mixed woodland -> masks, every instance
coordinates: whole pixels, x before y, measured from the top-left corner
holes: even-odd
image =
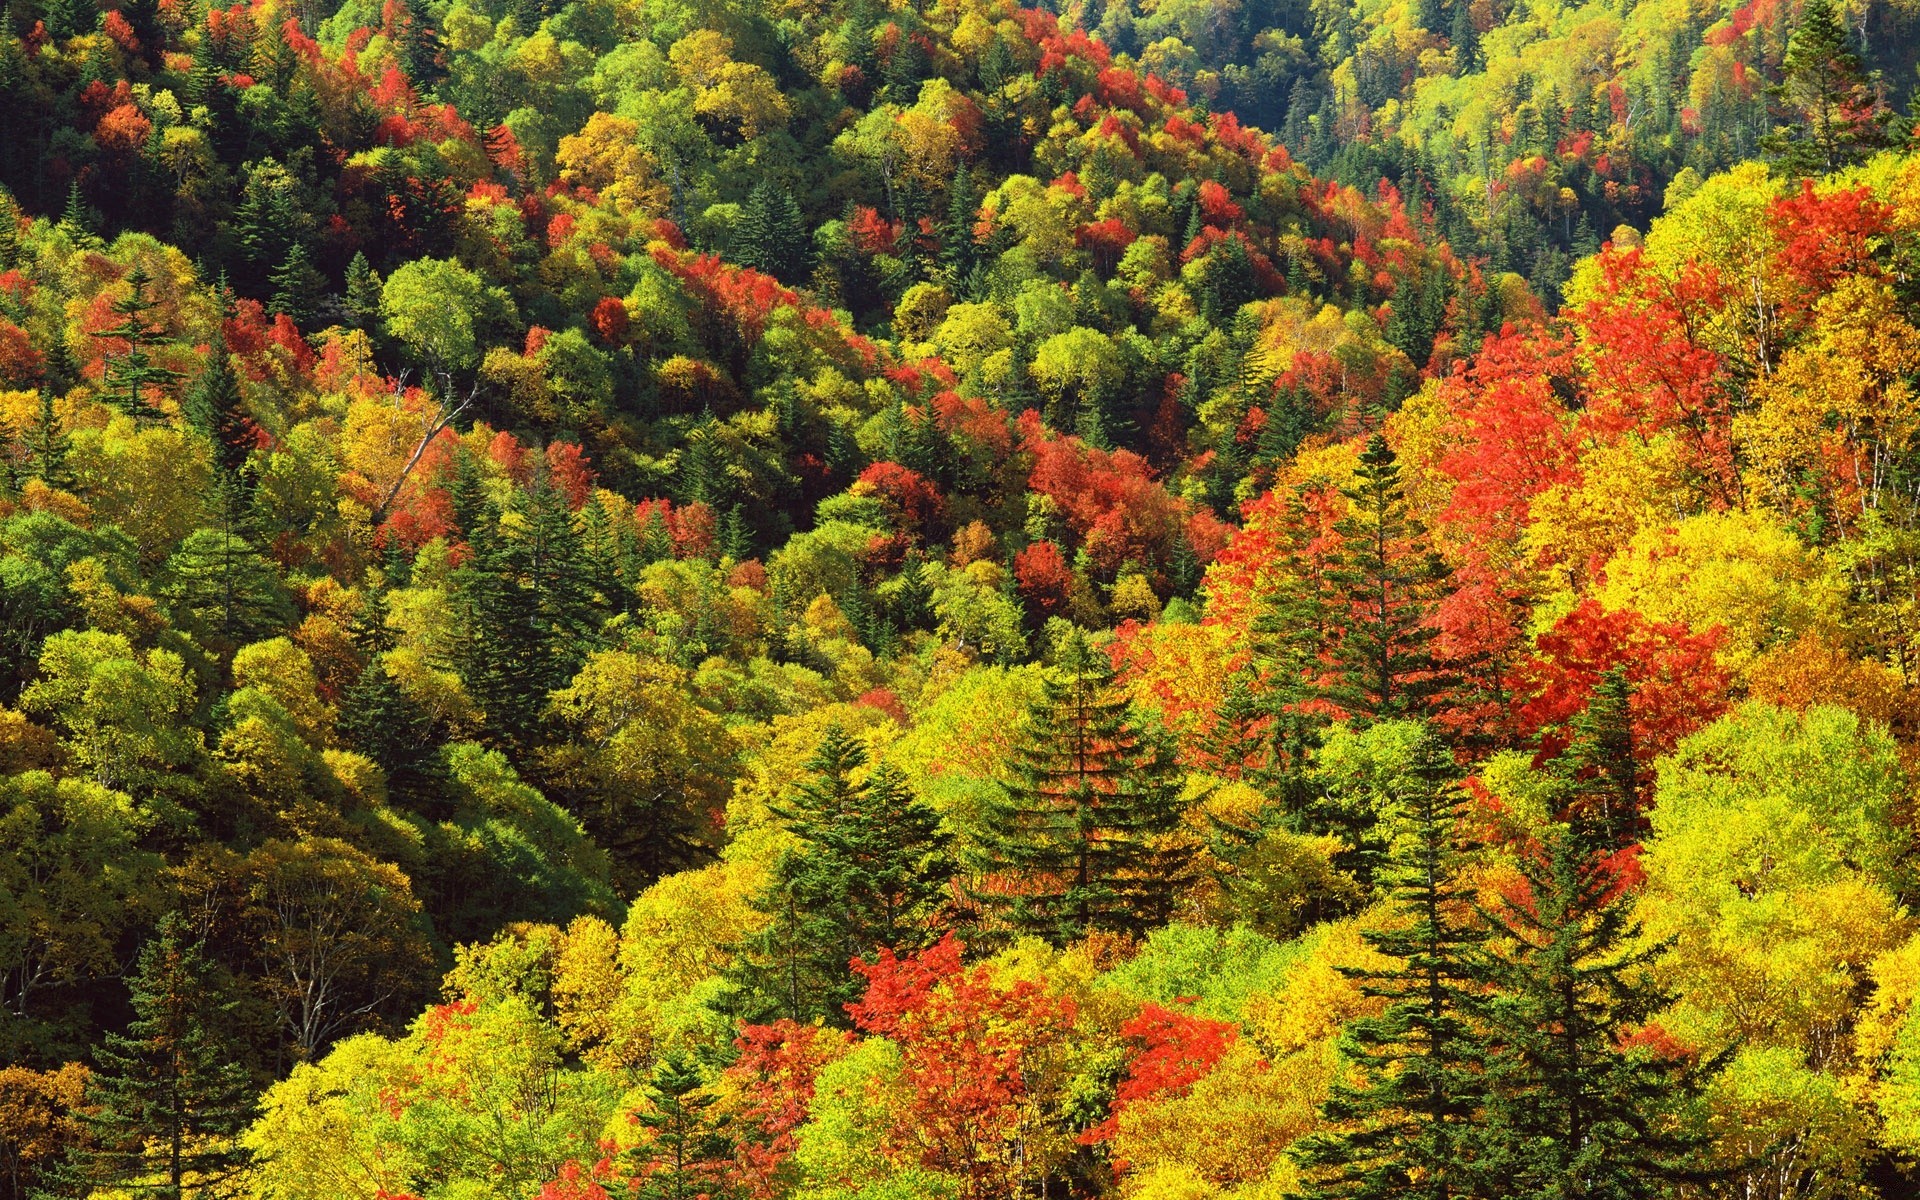
[[[11,0],[0,13],[0,1197],[316,1200],[1282,1200],[1895,1200],[1920,1194],[1920,113],[1920,8],[1895,0],[740,0]]]

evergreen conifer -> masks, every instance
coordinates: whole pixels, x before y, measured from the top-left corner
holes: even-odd
[[[95,1108],[86,1118],[98,1148],[89,1165],[106,1183],[154,1193],[172,1200],[215,1194],[247,1160],[237,1138],[250,1122],[251,1082],[227,1036],[237,1004],[225,999],[214,969],[178,914],[168,914],[140,953],[137,966],[128,981],[134,1017],[125,1034],[108,1031],[96,1052],[97,1065],[88,1091]]]
[[[1014,756],[1015,782],[989,806],[987,839],[999,878],[983,896],[1013,928],[1063,942],[1097,931],[1139,933],[1165,922],[1186,872],[1185,848],[1171,844],[1180,820],[1181,778],[1165,740],[1142,724],[1115,683],[1112,662],[1076,628],[1063,638],[1041,697],[1030,710]]]
[[[1377,971],[1351,971],[1366,995],[1386,1001],[1384,1012],[1349,1023],[1341,1049],[1360,1077],[1357,1082],[1337,1082],[1323,1112],[1335,1128],[1301,1140],[1293,1154],[1306,1172],[1305,1200],[1445,1200],[1484,1194],[1479,1129],[1485,1106],[1482,1058],[1477,1028],[1486,973],[1479,957],[1485,931],[1468,915],[1469,893],[1458,883],[1461,795],[1452,782],[1453,762],[1445,747],[1430,734],[1424,737],[1392,791],[1407,825],[1382,874],[1390,890],[1394,919],[1363,934],[1370,945],[1392,963]]]

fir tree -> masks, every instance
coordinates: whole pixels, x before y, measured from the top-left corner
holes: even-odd
[[[364,253],[357,251],[347,267],[343,305],[352,323],[359,328],[370,328],[379,318],[382,282],[372,269]]]
[[[970,165],[962,158],[947,188],[945,214],[938,230],[941,260],[952,280],[957,284],[967,279],[979,257],[974,238],[974,228],[978,214],[979,198],[975,193]]]
[[[1665,947],[1646,944],[1631,916],[1634,898],[1623,884],[1620,863],[1608,853],[1611,832],[1577,815],[1570,824],[1549,827],[1537,848],[1519,858],[1527,892],[1486,915],[1495,938],[1489,944],[1487,977],[1495,992],[1485,1004],[1487,1108],[1476,1140],[1487,1172],[1510,1194],[1585,1200],[1634,1200],[1669,1195],[1675,1182],[1700,1179],[1698,1165],[1707,1139],[1690,1128],[1681,1109],[1698,1093],[1701,1069],[1676,1056],[1630,1046],[1630,1038],[1673,999],[1652,983],[1650,969]]]
[[[883,764],[864,779],[855,778],[868,763],[861,745],[835,724],[807,765],[812,776],[775,810],[798,840],[798,848],[784,853],[755,905],[771,917],[768,927],[740,957],[735,979],[747,989],[754,1020],[776,1015],[802,1021],[820,1018],[845,1026],[847,1004],[857,1000],[865,985],[849,968],[854,957],[872,960],[880,948],[914,953],[935,941],[934,917],[942,906],[954,870],[938,815],[914,796],[901,772]]]
[[[256,548],[252,540],[246,498],[240,485],[232,480],[220,480],[209,507],[215,524],[196,529],[167,560],[161,592],[179,624],[193,630],[207,647],[227,654],[284,628],[293,616],[292,604],[274,566]]]
[[[251,1081],[236,1060],[236,1048],[225,1038],[238,1004],[224,1000],[215,972],[178,914],[169,914],[141,951],[135,972],[128,981],[134,1018],[125,1034],[108,1032],[97,1050],[89,1097],[97,1108],[86,1117],[99,1149],[91,1164],[112,1185],[178,1199],[219,1193],[222,1184],[245,1164],[246,1155],[236,1138],[250,1122]]]
[[[247,415],[223,337],[217,338],[200,376],[186,398],[183,408],[189,424],[212,444],[214,464],[223,475],[234,481],[240,480],[252,449],[254,427]]]
[[[326,299],[326,280],[314,265],[304,245],[296,241],[289,248],[284,259],[270,277],[271,296],[270,305],[273,311],[287,315],[299,326],[308,327],[320,313]]]
[[[38,395],[39,403],[35,419],[25,432],[24,443],[30,462],[29,473],[50,488],[72,492],[77,486],[77,480],[66,464],[70,449],[70,439],[55,409],[53,393],[43,388]]]
[[[1114,670],[1107,657],[1077,628],[1063,639],[1041,697],[1030,711],[1014,757],[1015,781],[989,806],[987,843],[1002,881],[987,888],[985,897],[1013,927],[1061,942],[1099,930],[1138,933],[1166,921],[1185,872],[1185,848],[1169,845],[1179,823],[1181,780],[1166,741],[1140,723],[1114,681]]]
[[[1310,1200],[1442,1200],[1480,1194],[1479,1129],[1484,1102],[1476,1024],[1484,973],[1478,954],[1485,933],[1463,914],[1469,895],[1457,882],[1461,796],[1452,783],[1453,763],[1442,743],[1428,734],[1394,787],[1394,799],[1407,825],[1383,872],[1397,919],[1388,927],[1369,929],[1363,936],[1394,964],[1375,972],[1352,972],[1364,994],[1387,1001],[1383,1013],[1349,1023],[1341,1049],[1360,1077],[1357,1083],[1337,1082],[1323,1112],[1335,1129],[1301,1140],[1293,1153],[1308,1177],[1301,1193]]]
[[[12,497],[18,494],[26,475],[22,465],[25,454],[18,432],[8,419],[0,415],[0,496]]]
[[[1306,814],[1321,792],[1309,777],[1310,762],[1330,718],[1320,700],[1329,670],[1326,656],[1334,618],[1325,565],[1308,550],[1313,520],[1297,496],[1290,501],[1286,538],[1272,589],[1261,597],[1261,608],[1252,622],[1247,705],[1256,710],[1264,728],[1263,745],[1242,752],[1250,777],[1269,795],[1277,799],[1299,832],[1317,832]]]
[[[11,195],[0,189],[0,270],[12,269],[19,264],[20,255],[19,222],[21,213],[18,205]],[[9,17],[8,23],[0,26],[0,39],[12,39],[13,35]],[[0,80],[0,89],[4,89],[4,82]]]
[[[1879,95],[1878,80],[1867,70],[1848,27],[1830,0],[1806,0],[1784,58],[1782,81],[1768,90],[1784,122],[1760,140],[1764,150],[1784,171],[1797,176],[1825,175],[1858,163],[1889,144],[1891,113]]]
[[[1616,667],[1606,672],[1595,686],[1586,708],[1571,721],[1568,747],[1554,762],[1557,772],[1567,783],[1583,820],[1613,849],[1624,848],[1637,840],[1642,779],[1633,746],[1630,705],[1632,689],[1622,668]]]
[[[482,502],[480,514],[465,516],[470,556],[454,573],[455,599],[466,619],[459,657],[460,675],[483,708],[489,730],[504,744],[523,745],[536,734],[548,693],[565,685],[577,671],[599,626],[581,543],[563,494],[543,474],[518,497],[519,519],[512,535],[502,535],[499,515],[490,502]],[[456,517],[464,502],[456,495]]]
[[[768,177],[763,177],[750,193],[733,234],[734,257],[741,264],[764,272],[786,283],[798,282],[806,277],[809,239],[801,211],[791,192]]]
[[[143,267],[135,265],[125,278],[130,290],[127,296],[111,303],[110,310],[121,319],[117,325],[91,334],[104,342],[125,342],[127,350],[115,353],[110,346],[104,353],[102,398],[138,421],[159,421],[164,413],[153,401],[153,393],[166,393],[184,376],[153,361],[152,349],[173,343],[163,328],[149,318],[156,305],[146,295],[151,280]]]
[[[1452,676],[1438,666],[1429,648],[1436,631],[1428,622],[1446,569],[1427,546],[1422,529],[1408,515],[1395,456],[1382,435],[1374,433],[1361,457],[1354,484],[1342,490],[1350,510],[1334,527],[1343,541],[1338,561],[1328,577],[1343,599],[1331,612],[1337,634],[1332,651],[1339,664],[1340,678],[1327,692],[1328,697],[1357,719],[1374,720],[1424,715],[1439,694],[1451,686]]]
[[[1456,71],[1463,74],[1474,69],[1480,65],[1479,33],[1472,17],[1470,6],[1465,0],[1454,0],[1454,10],[1448,38],[1453,51]]]
[[[94,231],[93,214],[84,197],[77,176],[70,183],[59,224],[75,237],[89,237]],[[63,0],[67,5],[82,5],[86,0]]]
[[[404,691],[378,658],[366,664],[352,686],[341,696],[336,727],[342,744],[374,761],[385,774],[390,796],[396,803],[434,817],[448,815],[437,811],[444,775],[433,718]]]
[[[717,1097],[705,1087],[699,1069],[680,1051],[659,1056],[643,1091],[647,1104],[632,1115],[635,1123],[643,1132],[639,1145],[627,1153],[638,1160],[634,1174],[638,1177],[637,1200],[693,1200],[718,1196],[727,1169],[733,1165],[733,1147],[724,1134],[724,1120],[713,1110]]]

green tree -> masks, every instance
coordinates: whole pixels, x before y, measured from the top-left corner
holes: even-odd
[[[1184,881],[1186,848],[1176,844],[1182,783],[1166,740],[1143,725],[1114,681],[1114,669],[1106,655],[1077,628],[1063,638],[1040,700],[1031,708],[1012,762],[1013,780],[989,806],[987,840],[994,873],[1002,881],[988,886],[985,896],[1012,927],[1063,942],[1100,929],[1138,933],[1168,920],[1174,895]]]
[[[221,1193],[223,1184],[246,1163],[246,1154],[236,1139],[250,1121],[252,1087],[224,1031],[231,1027],[237,1002],[226,999],[215,971],[179,914],[169,914],[143,949],[129,983],[134,1019],[125,1034],[109,1032],[95,1052],[98,1065],[89,1086],[89,1099],[98,1107],[87,1118],[100,1149],[94,1161],[111,1183],[173,1199]]]
[[[50,488],[71,491],[77,486],[77,480],[66,464],[72,442],[54,408],[54,398],[51,391],[42,388],[39,394],[39,406],[33,422],[24,433],[23,441],[31,460],[30,473]]]
[[[219,526],[196,529],[167,560],[161,592],[179,625],[192,630],[209,649],[225,654],[280,631],[292,620],[293,606],[274,566],[256,550],[240,521],[225,515],[242,502],[236,499],[215,497],[224,517]]]
[[[762,271],[790,284],[804,280],[808,270],[809,235],[799,206],[788,189],[764,176],[751,191],[732,234],[733,257],[742,265]]]
[[[1486,1110],[1476,1141],[1484,1170],[1513,1194],[1581,1200],[1631,1200],[1668,1194],[1671,1185],[1689,1176],[1705,1148],[1705,1135],[1690,1128],[1682,1110],[1698,1092],[1699,1071],[1680,1054],[1632,1046],[1630,1040],[1672,999],[1653,983],[1650,970],[1664,947],[1646,942],[1630,913],[1636,897],[1624,885],[1621,862],[1610,855],[1613,832],[1608,824],[1579,818],[1544,830],[1539,846],[1519,856],[1525,895],[1505,897],[1486,917],[1491,927],[1486,974],[1493,991],[1483,1006],[1488,1047],[1485,1066]]]
[[[336,728],[342,744],[371,758],[385,774],[391,799],[419,811],[432,812],[445,778],[432,716],[406,694],[380,660],[369,662],[340,699]]]
[[[1327,579],[1341,599],[1331,607],[1336,635],[1332,649],[1340,677],[1326,690],[1327,697],[1359,721],[1425,716],[1453,679],[1435,660],[1430,645],[1437,631],[1429,620],[1446,570],[1427,542],[1424,529],[1409,516],[1396,457],[1382,435],[1374,433],[1362,455],[1354,483],[1342,490],[1350,509],[1335,527],[1342,545]]]
[[[388,333],[400,342],[419,364],[435,371],[465,371],[479,362],[480,340],[492,327],[511,320],[515,310],[504,289],[487,285],[480,277],[452,259],[418,259],[394,269],[381,287],[380,309]]]
[[[1878,79],[1867,69],[1847,25],[1830,0],[1806,0],[1784,57],[1782,82],[1768,90],[1785,122],[1762,139],[1762,147],[1783,170],[1795,176],[1824,175],[1860,162],[1890,143],[1891,113],[1879,94]]]
[[[272,290],[270,304],[272,311],[285,314],[301,326],[309,326],[320,313],[326,299],[326,279],[314,265],[304,245],[296,242],[288,250],[283,261],[274,269],[269,281]]]
[[[458,663],[463,680],[484,709],[489,730],[507,744],[524,744],[533,738],[549,693],[565,685],[582,664],[599,626],[584,549],[564,496],[544,473],[516,497],[516,519],[508,532],[490,502],[483,502],[468,531],[471,558],[455,572],[455,598],[467,618]]]
[[[1390,1198],[1394,1200],[1436,1200],[1480,1194],[1477,1147],[1483,1108],[1482,1052],[1475,1023],[1485,974],[1478,959],[1485,932],[1464,913],[1469,897],[1459,883],[1461,794],[1453,784],[1454,764],[1445,747],[1429,733],[1393,786],[1403,828],[1383,873],[1392,895],[1389,923],[1366,931],[1366,941],[1393,964],[1377,971],[1355,972],[1365,994],[1387,1001],[1382,1014],[1350,1023],[1342,1041],[1343,1054],[1360,1076],[1357,1083],[1337,1082],[1324,1110],[1335,1129],[1302,1140],[1293,1153],[1308,1175],[1303,1194],[1311,1200]]]
[[[183,375],[154,361],[153,349],[172,344],[173,339],[150,318],[156,306],[146,293],[152,278],[137,264],[125,276],[130,294],[111,303],[110,309],[120,320],[115,326],[94,332],[92,336],[107,344],[103,349],[103,399],[138,421],[159,421],[164,414],[154,401],[156,394],[165,396]],[[114,342],[125,342],[125,351],[115,350]]]
[[[217,337],[200,376],[188,394],[183,409],[188,421],[213,446],[213,460],[217,469],[230,480],[238,479],[254,445],[254,427],[248,416],[223,338]]]
[[[364,328],[372,324],[381,314],[382,282],[372,268],[364,253],[356,251],[346,270],[343,305],[350,320],[354,325]]]
[[[732,1145],[724,1135],[724,1120],[713,1110],[717,1097],[705,1087],[700,1071],[685,1055],[675,1051],[658,1059],[643,1092],[647,1104],[633,1114],[633,1122],[643,1131],[639,1145],[628,1154],[635,1160],[640,1200],[689,1200],[721,1194],[726,1168],[732,1165]]]
[[[915,796],[899,769],[882,764],[863,780],[855,776],[868,763],[864,749],[838,725],[828,727],[819,749],[806,765],[813,776],[796,787],[787,805],[774,808],[800,842],[775,865],[772,881],[754,903],[771,918],[768,928],[745,951],[736,977],[769,1014],[801,1021],[822,1017],[832,1024],[848,1024],[845,1005],[859,998],[866,984],[849,969],[854,957],[871,960],[882,947],[909,954],[933,942],[934,917],[943,905],[954,869],[937,814]]]

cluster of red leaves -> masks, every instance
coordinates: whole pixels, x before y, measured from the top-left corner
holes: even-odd
[[[1030,1075],[1071,1032],[1078,1012],[1070,997],[1050,995],[1034,981],[998,982],[985,964],[963,969],[961,944],[950,934],[922,954],[899,957],[883,949],[874,963],[855,959],[854,967],[869,981],[865,997],[848,1008],[861,1031],[889,1038],[899,1046],[908,1099],[894,1115],[887,1138],[896,1152],[913,1154],[928,1167],[980,1181],[993,1173],[1020,1126]]]
[[[870,464],[859,476],[858,482],[871,489],[886,507],[897,528],[903,532],[915,535],[927,535],[945,523],[946,500],[932,483],[911,469],[888,460]]]
[[[1041,427],[1036,414],[1030,411],[1020,418],[1026,445],[1035,460],[1027,486],[1053,500],[1099,570],[1113,573],[1129,562],[1151,569],[1163,569],[1173,562],[1183,537],[1202,564],[1211,561],[1226,543],[1227,527],[1210,512],[1172,494],[1153,477],[1148,461],[1130,450],[1102,451],[1072,437],[1050,437]]]
[[[1683,624],[1654,622],[1631,610],[1610,611],[1588,598],[1537,639],[1535,655],[1517,667],[1510,681],[1523,734],[1542,733],[1542,757],[1554,757],[1565,745],[1564,725],[1587,707],[1595,687],[1607,672],[1620,667],[1633,688],[1629,706],[1635,760],[1646,764],[1674,748],[1679,740],[1720,716],[1727,709],[1730,678],[1714,657],[1722,637],[1719,629],[1696,635]]]
[[[1042,618],[1064,614],[1068,606],[1072,579],[1071,571],[1058,546],[1050,540],[1041,540],[1031,544],[1016,554],[1013,566],[1018,589],[1025,603]]]
[[[842,1056],[853,1043],[853,1035],[782,1019],[768,1025],[742,1025],[735,1041],[740,1056],[727,1068],[726,1077],[733,1090],[729,1114],[737,1129],[748,1132],[738,1143],[733,1180],[751,1200],[769,1200],[785,1192],[783,1169],[796,1149],[796,1132],[807,1119],[816,1077],[822,1067]]]
[[[1130,1105],[1166,1098],[1184,1096],[1217,1065],[1237,1038],[1238,1028],[1232,1023],[1204,1018],[1149,1002],[1119,1032],[1133,1044],[1127,1074],[1117,1087],[1115,1100],[1108,1119],[1084,1132],[1080,1139],[1083,1144],[1096,1144],[1110,1140],[1117,1133],[1119,1116]]]

